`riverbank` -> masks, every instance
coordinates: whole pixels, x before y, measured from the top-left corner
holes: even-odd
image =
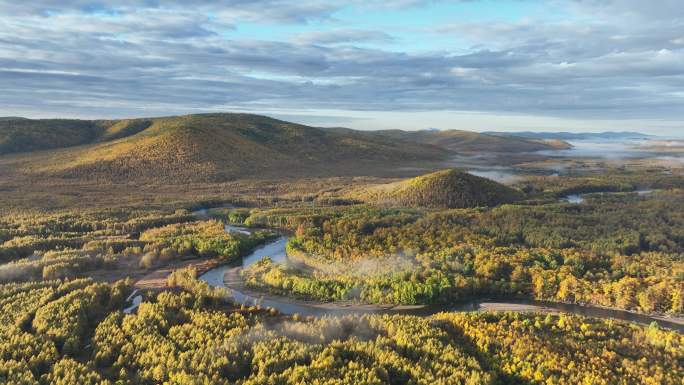
[[[596,318],[611,319],[647,324],[654,322],[665,328],[684,332],[684,318],[658,315],[648,315],[612,308],[533,300],[529,299],[476,299],[459,303],[443,305],[392,305],[362,304],[351,301],[339,302],[326,302],[298,299],[264,292],[248,287],[240,274],[242,267],[224,266],[208,272],[200,277],[211,285],[228,288],[235,302],[251,306],[256,305],[273,308],[285,314],[317,317],[379,313],[384,314],[399,314],[421,316],[429,316],[443,312],[511,312],[553,314],[566,313]]]
[[[253,298],[257,304],[264,302],[277,302],[283,305],[309,307],[313,309],[318,309],[330,311],[344,310],[347,311],[372,312],[395,311],[411,311],[425,308],[425,305],[400,305],[364,304],[351,301],[344,301],[326,302],[292,298],[270,293],[251,288],[247,286],[241,274],[242,266],[228,268],[225,272],[223,280],[224,286],[233,292],[238,292],[247,297]]]
[[[453,304],[431,305],[398,305],[366,304],[350,301],[328,302],[300,299],[264,292],[247,286],[240,272],[243,268],[259,261],[267,255],[275,262],[284,262],[289,260],[286,252],[287,236],[282,236],[276,240],[256,248],[253,252],[243,258],[241,266],[227,265],[212,267],[200,266],[198,277],[213,286],[229,289],[233,299],[236,303],[250,306],[255,305],[274,308],[284,314],[298,314],[304,316],[316,316],[376,313],[401,314],[427,316],[441,312],[483,311],[502,312],[567,313],[599,318],[612,319],[648,324],[655,322],[663,327],[684,332],[684,317],[672,317],[658,314],[652,315],[605,307],[533,300],[529,299],[499,299],[481,298]],[[251,232],[248,228],[226,225],[226,231]]]
[[[214,259],[193,259],[173,263],[154,269],[135,282],[134,286],[139,289],[160,289],[167,288],[167,278],[173,271],[185,268],[191,267],[195,269],[199,276],[221,265],[221,261]]]

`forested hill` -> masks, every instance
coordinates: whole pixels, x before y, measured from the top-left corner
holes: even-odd
[[[198,181],[223,181],[241,178],[249,178],[381,175],[417,167],[424,169],[438,169],[451,155],[465,153],[527,152],[565,148],[565,142],[546,142],[541,140],[487,135],[465,131],[360,131],[342,128],[316,128],[251,114],[217,113],[167,117],[114,120],[92,120],[0,118],[0,165],[2,169],[38,177],[120,181],[145,181],[165,183],[182,183]]]
[[[42,119],[36,120],[17,117],[1,117],[0,122],[0,154],[17,153],[74,146],[117,139],[140,132],[152,124],[152,119],[99,120],[55,119]]]
[[[179,182],[205,180],[225,180],[241,177],[293,176],[362,174],[372,169],[416,162],[438,162],[448,158],[448,151],[434,145],[364,135],[357,132],[337,133],[256,115],[242,114],[202,114],[173,117],[109,121],[12,119],[0,122],[0,154],[23,153],[13,168],[30,174],[74,178],[103,178],[115,180],[138,179]]]
[[[529,138],[503,134],[505,133],[488,134],[462,130],[423,130],[415,131],[393,130],[381,130],[379,131],[367,131],[363,134],[367,136],[383,137],[389,139],[397,139],[438,146],[454,153],[517,153],[566,149],[571,148],[571,145],[562,140],[551,138]],[[336,132],[353,132],[354,130],[343,128],[326,128],[325,130]]]
[[[471,207],[494,206],[505,203],[510,203],[523,198],[523,194],[516,190],[488,179],[472,175],[456,169],[448,169],[393,183],[376,185],[354,190],[350,193],[350,197],[369,202],[410,207],[443,208],[466,208]]]
[[[203,114],[175,117],[108,120],[49,119],[29,119],[18,117],[0,117],[0,155],[102,143],[134,136],[148,129],[152,126],[181,129],[205,129],[207,134],[216,134],[219,140],[231,130],[251,140],[263,142],[306,141],[303,135],[312,135],[312,143],[321,138],[341,141],[348,145],[359,147],[383,144],[377,152],[407,151],[408,158],[439,158],[439,150],[453,152],[527,152],[568,148],[568,144],[558,140],[542,140],[551,138],[522,137],[500,133],[490,134],[459,130],[433,130],[411,131],[394,130],[362,131],[345,128],[315,128],[277,120],[262,116],[245,114]],[[222,131],[210,132],[213,126],[219,127]],[[413,143],[412,149],[407,147],[407,142]],[[395,155],[391,152],[386,154],[390,158]],[[431,147],[419,146],[425,143]],[[384,157],[376,152],[375,156]]]

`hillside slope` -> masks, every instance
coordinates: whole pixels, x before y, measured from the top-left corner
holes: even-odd
[[[15,153],[20,153],[70,147],[116,139],[132,135],[145,129],[151,124],[152,119],[97,120],[59,119],[29,119],[17,117],[1,117],[0,122],[0,155]]]
[[[26,152],[79,145],[92,142],[99,134],[102,129],[92,121],[53,119],[35,120],[20,118],[5,118],[0,120],[0,155],[4,154]]]
[[[22,171],[32,174],[73,178],[104,178],[114,180],[144,180],[168,182],[201,181],[218,181],[241,177],[259,177],[321,175],[361,175],[374,167],[387,167],[399,163],[440,161],[447,157],[447,151],[434,146],[393,139],[367,137],[353,133],[335,133],[256,115],[240,114],[202,114],[184,116],[124,121],[84,121],[78,124],[82,136],[58,144],[79,146],[24,155],[20,166]]]
[[[395,139],[438,146],[450,152],[459,154],[470,153],[521,153],[541,151],[548,151],[571,148],[573,146],[562,140],[554,139],[528,138],[500,133],[495,135],[462,130],[428,130],[412,131],[396,130],[358,131],[341,127],[332,127],[323,129],[330,132],[342,133],[353,132],[362,134],[368,137]]]
[[[512,153],[525,152],[531,152],[547,150],[565,149],[570,147],[567,143],[560,141],[548,141],[501,135],[491,135],[468,131],[458,130],[446,130],[442,131],[434,130],[427,130],[411,132],[391,130],[393,131],[379,131],[378,134],[397,139],[416,141],[416,142],[435,145],[454,152],[464,153],[481,152],[508,152]]]
[[[472,175],[456,169],[448,169],[393,183],[383,184],[354,190],[349,194],[350,198],[357,199],[368,202],[413,207],[442,208],[462,208],[488,206],[494,206],[505,203],[510,203],[523,198],[523,194],[516,190],[488,179]]]

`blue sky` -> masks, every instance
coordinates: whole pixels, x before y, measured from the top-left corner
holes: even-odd
[[[402,52],[420,52],[441,50],[450,51],[456,50],[467,51],[469,47],[465,41],[459,41],[458,36],[446,36],[434,30],[435,25],[447,25],[456,20],[466,20],[474,22],[506,21],[513,22],[525,18],[542,15],[551,8],[546,3],[531,1],[504,1],[438,2],[401,7],[387,7],[350,5],[342,7],[321,20],[312,20],[306,23],[252,22],[237,23],[234,30],[225,32],[227,37],[235,37],[287,41],[298,34],[325,31],[330,32],[342,29],[358,29],[370,31],[380,31],[397,40],[393,41],[357,41],[356,46],[381,48]],[[557,12],[549,15],[556,18],[570,16],[557,7],[552,8]]]
[[[345,2],[314,0],[151,1],[147,0],[41,0],[22,2],[0,1],[0,116],[113,118],[223,111],[260,113],[308,124],[369,129],[440,129],[582,131],[627,130],[673,134],[684,133],[684,11],[679,0],[642,1],[638,0],[452,0],[353,0]]]

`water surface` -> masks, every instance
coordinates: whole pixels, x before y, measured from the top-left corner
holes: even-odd
[[[447,311],[477,311],[494,309],[504,311],[521,311],[526,312],[539,311],[571,313],[590,317],[620,320],[648,324],[655,322],[660,326],[684,332],[684,324],[659,317],[654,317],[621,310],[543,301],[520,299],[508,299],[502,300],[482,299],[447,305],[435,305],[412,307],[396,307],[379,308],[375,306],[363,306],[310,303],[267,295],[262,297],[247,294],[227,286],[225,282],[226,273],[236,268],[229,266],[219,266],[198,277],[212,286],[225,288],[230,291],[232,299],[237,303],[249,306],[257,305],[274,308],[285,314],[295,314],[318,317],[376,313],[381,314],[399,314],[425,316]],[[287,258],[285,247],[288,238],[283,236],[263,246],[256,249],[249,255],[243,258],[242,267],[247,267],[259,261],[265,256],[269,256],[274,262],[284,262]]]

